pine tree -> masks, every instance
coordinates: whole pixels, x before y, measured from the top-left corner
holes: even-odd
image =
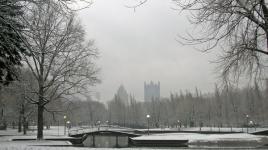
[[[21,35],[20,37],[20,32],[23,28],[23,25],[18,21],[19,16],[23,13],[21,9],[22,8],[18,3],[16,0],[0,0],[0,84],[4,84],[5,85],[14,80],[17,79],[17,68],[22,65],[21,60],[22,62],[22,56],[26,51],[26,50],[23,45],[23,41]]]

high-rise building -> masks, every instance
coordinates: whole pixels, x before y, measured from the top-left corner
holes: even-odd
[[[159,80],[157,84],[152,82],[152,81],[148,84],[147,85],[145,81],[144,84],[144,101],[146,101],[159,100],[160,98],[160,84]]]

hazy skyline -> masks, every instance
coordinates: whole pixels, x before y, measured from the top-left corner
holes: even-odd
[[[139,100],[143,100],[143,88],[144,82],[152,81],[156,82],[160,81],[161,85],[161,96],[165,97],[169,96],[170,92],[177,92],[187,90],[193,91],[196,87],[205,92],[214,91],[214,84],[217,80],[214,70],[215,65],[208,62],[214,59],[212,54],[204,54],[189,46],[183,46],[175,40],[177,34],[184,34],[193,29],[188,22],[186,15],[172,9],[175,5],[170,1],[164,1],[158,0],[150,1],[139,8],[134,13],[133,9],[129,9],[124,6],[128,2],[125,0],[98,0],[90,7],[79,12],[79,16],[89,39],[94,39],[99,50],[100,56],[96,64],[101,68],[100,77],[102,83],[91,89],[100,93],[102,101],[106,101],[112,99],[117,90],[121,84],[126,88],[127,92],[133,94]]]

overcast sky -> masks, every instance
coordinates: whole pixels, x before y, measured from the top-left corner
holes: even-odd
[[[197,87],[205,92],[213,91],[215,83],[217,79],[214,73],[214,65],[209,62],[214,59],[212,54],[204,54],[189,46],[183,46],[175,40],[177,34],[184,34],[192,29],[189,24],[186,15],[172,9],[175,5],[169,0],[151,0],[147,3],[139,8],[135,12],[131,9],[127,8],[123,5],[128,4],[126,0],[96,0],[92,6],[79,12],[80,19],[86,30],[88,39],[94,39],[98,48],[100,53],[100,57],[97,61],[97,65],[101,68],[100,77],[102,83],[91,89],[100,93],[102,101],[112,100],[113,96],[122,83],[128,92],[133,94],[139,100],[143,100],[143,89],[144,81],[160,81],[161,85],[161,96],[165,97],[169,96],[170,92],[177,92],[187,90],[193,91]]]

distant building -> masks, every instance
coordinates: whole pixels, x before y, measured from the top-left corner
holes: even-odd
[[[147,85],[145,81],[144,84],[144,101],[146,101],[159,100],[160,98],[160,83],[158,80],[158,84],[154,83],[152,81],[148,84]]]
[[[127,104],[128,102],[128,97],[129,97],[127,92],[123,85],[120,85],[119,89],[117,90],[117,94],[116,94],[123,103]]]

